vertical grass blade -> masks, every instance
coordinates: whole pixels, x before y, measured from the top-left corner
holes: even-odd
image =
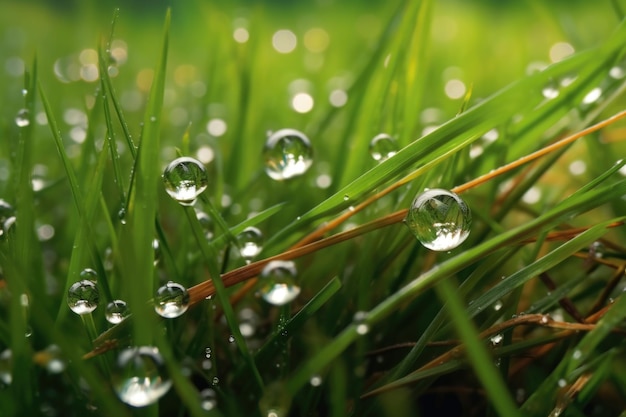
[[[135,315],[134,338],[136,345],[152,344],[152,333],[155,320],[154,313],[146,302],[153,297],[154,281],[154,251],[152,245],[155,234],[155,220],[157,212],[158,195],[157,191],[160,169],[159,165],[160,131],[167,62],[169,31],[171,17],[169,9],[165,18],[161,54],[155,69],[152,84],[143,122],[143,130],[138,150],[134,181],[134,187],[131,192],[127,216],[127,224],[122,228],[120,242],[122,254],[122,273],[127,293]]]

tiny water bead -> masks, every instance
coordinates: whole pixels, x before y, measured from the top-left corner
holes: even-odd
[[[99,291],[96,283],[90,280],[82,280],[75,283],[69,288],[67,296],[67,302],[70,309],[75,313],[80,315],[92,313],[97,308],[99,300]]]
[[[20,110],[19,110],[15,118],[15,122],[18,127],[25,127],[30,125],[30,117],[28,109],[24,108]]]
[[[170,388],[172,384],[167,373],[164,361],[157,348],[149,346],[127,348],[120,353],[117,359],[115,371],[112,375],[113,388],[118,396],[124,403],[136,407],[143,407],[157,402]]]
[[[237,237],[240,247],[240,253],[242,258],[248,262],[254,258],[261,252],[263,243],[263,234],[258,228],[254,227],[246,227]]]
[[[271,134],[266,141],[263,152],[263,156],[265,160],[265,170],[268,176],[275,180],[280,181],[292,178],[304,174],[312,164],[313,152],[311,144],[308,138],[302,133],[293,129],[283,129]]]
[[[406,218],[406,223],[411,231],[426,248],[436,251],[449,251],[460,245],[469,235],[471,223],[471,214],[468,206],[459,196],[452,192],[441,189],[431,189],[417,195],[412,203]]]
[[[270,261],[263,269],[259,278],[259,293],[266,302],[278,306],[286,304],[294,300],[300,294],[300,288],[295,284],[294,280],[297,272],[295,265],[292,261]]]
[[[382,162],[396,154],[398,150],[398,146],[396,141],[389,135],[384,133],[382,133],[375,136],[371,141],[369,145],[369,150],[370,154],[375,161]]]
[[[117,324],[123,321],[129,314],[129,310],[126,302],[118,299],[119,300],[114,300],[107,304],[105,312],[105,317],[108,322],[112,324]]]
[[[189,206],[193,205],[198,197],[208,186],[208,179],[206,170],[203,164],[194,158],[188,157],[180,157],[171,162],[165,169],[163,175],[163,179],[167,193],[182,205]]]
[[[158,289],[155,296],[155,311],[161,316],[165,318],[175,318],[180,316],[188,310],[190,297],[185,287],[180,284],[170,281]]]

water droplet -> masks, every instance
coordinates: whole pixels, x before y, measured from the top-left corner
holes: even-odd
[[[43,360],[43,364],[49,373],[58,374],[64,372],[67,366],[67,365],[62,355],[61,349],[57,345],[53,344],[47,347],[44,351],[40,353]]]
[[[263,234],[258,228],[254,227],[248,227],[241,232],[237,237],[237,239],[240,245],[240,251],[241,257],[245,259],[246,261],[250,261],[254,258],[260,253],[262,249],[263,239]]]
[[[212,350],[210,347],[207,347],[205,350],[205,358],[209,359],[211,358]]]
[[[169,164],[164,171],[163,175],[163,179],[167,193],[182,205],[188,206],[193,205],[200,194],[207,188],[208,180],[206,169],[202,163],[193,158],[187,157],[182,157],[176,159]]]
[[[572,357],[574,360],[578,360],[582,358],[582,351],[578,349],[577,349],[573,352]]]
[[[9,217],[13,217],[15,213],[15,209],[9,203],[2,199],[0,199],[0,223],[4,223]]]
[[[196,211],[196,216],[204,231],[206,239],[209,240],[213,238],[214,232],[214,226],[213,221],[210,216],[206,213],[202,211]]]
[[[598,101],[602,96],[603,92],[601,88],[597,87],[589,91],[582,100],[581,104],[584,105],[589,105],[594,103]]]
[[[154,253],[154,265],[157,265],[161,258],[161,250],[159,241],[156,237],[152,242],[152,246]]]
[[[282,129],[270,135],[267,140],[263,151],[263,155],[266,165],[265,170],[268,176],[273,179],[279,181],[289,179],[304,174],[312,164],[313,151],[309,139],[302,133],[293,129]]]
[[[81,315],[90,313],[97,308],[99,300],[99,291],[96,283],[90,280],[82,280],[75,283],[69,288],[67,296],[67,302],[70,309],[75,313]]]
[[[180,284],[170,281],[158,289],[155,296],[155,311],[161,316],[165,318],[177,318],[188,310],[190,297],[185,287]]]
[[[25,127],[29,125],[30,123],[29,113],[28,109],[22,108],[24,109],[19,110],[15,118],[15,122],[18,127]]]
[[[232,335],[231,334],[228,338],[228,342],[230,343],[234,343],[235,341],[235,337]]]
[[[567,381],[563,378],[562,378],[558,380],[557,383],[560,388],[564,388],[567,384]]]
[[[379,162],[382,162],[396,154],[398,150],[398,146],[396,142],[389,134],[381,133],[372,139],[369,145],[369,152],[373,159]]]
[[[112,324],[117,324],[123,321],[129,314],[129,310],[126,302],[120,299],[111,301],[106,307],[105,316],[107,321]]]
[[[604,257],[606,250],[606,249],[603,243],[599,241],[596,241],[591,245],[589,249],[589,253],[590,257],[592,257],[596,259],[600,259]]]
[[[291,403],[291,397],[285,385],[282,381],[277,381],[266,385],[263,395],[259,402],[259,407],[263,416],[270,417],[284,417],[288,415]]]
[[[286,304],[294,300],[300,294],[300,288],[296,285],[294,281],[296,274],[296,269],[295,264],[291,261],[271,261],[263,268],[258,282],[259,288],[259,292],[264,300],[270,304],[278,306]]]
[[[10,216],[12,217],[9,217],[3,222],[2,227],[0,230],[0,237],[8,237],[13,230],[17,220],[15,216]]]
[[[121,224],[124,225],[127,223],[126,216],[126,209],[123,207],[121,207],[118,212],[118,217],[120,221]]]
[[[6,385],[10,385],[12,381],[12,371],[11,373],[12,365],[12,351],[9,349],[5,349],[0,355],[0,381]]]
[[[413,201],[406,218],[406,224],[419,241],[427,248],[436,251],[448,251],[457,247],[469,236],[471,221],[470,210],[464,201],[456,194],[442,189],[430,189],[418,195]]]
[[[144,346],[128,348],[119,353],[115,371],[112,375],[113,387],[119,398],[125,403],[135,407],[143,407],[154,403],[170,389],[172,383],[167,374],[163,359],[156,347]]]
[[[321,376],[319,375],[313,375],[310,379],[310,381],[309,381],[312,386],[317,387],[321,385],[323,381]]]
[[[348,201],[350,197],[349,198],[349,194],[348,196],[347,194],[343,196],[343,200],[346,201]]]
[[[557,97],[558,97],[559,93],[558,84],[555,80],[551,80],[543,87],[542,91],[542,95],[547,99],[553,99]]]
[[[494,303],[493,308],[495,311],[499,311],[503,306],[503,302],[500,300],[499,300]]]
[[[503,335],[499,333],[495,335],[490,338],[490,343],[491,341],[492,346],[496,346],[503,342]]]
[[[98,280],[98,275],[96,271],[90,268],[85,268],[85,269],[81,271],[80,275],[79,275],[81,280],[87,280],[95,282],[99,281]]]
[[[548,324],[550,320],[550,317],[547,315],[543,315],[540,320],[540,323],[543,324]]]
[[[207,411],[214,410],[217,406],[217,395],[214,389],[207,388],[200,392],[200,402],[201,408]]]
[[[213,377],[212,381],[212,385],[214,385],[214,386],[219,384],[219,379],[216,375],[215,377]]]
[[[369,331],[369,326],[366,322],[367,316],[367,312],[363,311],[358,311],[354,314],[353,319],[353,321],[356,325],[356,332],[360,335],[364,335],[368,333]]]

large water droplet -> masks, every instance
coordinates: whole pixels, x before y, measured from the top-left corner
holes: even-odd
[[[373,159],[379,162],[382,162],[396,154],[398,150],[398,146],[396,141],[389,135],[384,133],[381,133],[374,137],[371,141],[369,145],[369,152]]]
[[[418,195],[413,201],[406,218],[407,225],[412,232],[426,248],[436,251],[448,251],[457,247],[469,236],[471,221],[471,213],[465,202],[457,194],[441,189],[430,189]]]
[[[263,152],[263,156],[266,164],[265,171],[273,180],[286,180],[304,174],[312,164],[313,151],[309,139],[302,133],[293,129],[282,129],[270,135],[266,142]]]
[[[291,261],[270,261],[263,269],[259,278],[259,293],[266,302],[277,306],[287,304],[296,298],[300,292],[300,288],[296,285],[294,281],[296,274],[296,269],[295,264]]]
[[[181,204],[188,206],[193,205],[200,194],[207,188],[208,180],[206,169],[202,163],[193,158],[187,157],[180,157],[171,162],[164,171],[163,175],[163,179],[167,193]]]
[[[189,306],[190,297],[185,287],[180,284],[170,281],[158,289],[155,296],[155,311],[161,316],[165,318],[176,318],[186,312]]]
[[[107,304],[105,312],[105,316],[107,321],[112,324],[117,324],[123,321],[129,314],[129,310],[126,302],[122,300],[116,299]]]
[[[29,125],[30,123],[29,113],[28,109],[22,108],[24,109],[19,110],[15,118],[15,122],[18,127],[25,127]]]
[[[81,315],[90,313],[97,308],[99,300],[99,291],[96,283],[90,280],[82,280],[73,284],[68,291],[67,300],[69,308],[75,313]]]
[[[154,403],[168,391],[172,384],[167,374],[164,362],[157,348],[148,346],[126,348],[119,354],[116,364],[116,369],[112,376],[113,387],[119,398],[125,403],[135,407],[143,407]]]
[[[241,232],[237,237],[237,239],[240,245],[240,251],[241,257],[245,260],[249,262],[254,258],[261,252],[263,243],[263,234],[258,228],[254,227],[248,227]]]

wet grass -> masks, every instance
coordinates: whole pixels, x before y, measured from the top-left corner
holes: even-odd
[[[500,415],[504,416],[619,415],[626,406],[623,379],[624,259],[623,228],[626,188],[623,136],[626,26],[619,1],[594,6],[555,2],[549,6],[423,1],[399,1],[365,6],[355,2],[302,7],[258,5],[230,9],[210,2],[146,10],[87,5],[62,11],[44,5],[11,3],[3,17],[0,92],[4,102],[0,127],[0,189],[2,226],[0,241],[0,415],[237,416]],[[426,188],[453,190],[469,205],[473,218],[469,238],[451,251],[433,252],[422,246],[403,222],[413,199]],[[263,150],[268,131],[297,128],[311,140],[314,162],[304,175],[278,182],[264,173]],[[193,207],[181,205],[166,194],[160,177],[167,163],[182,155],[199,159],[207,169],[209,184]],[[271,305],[260,296],[263,270],[273,260],[294,261],[299,295],[284,306]],[[119,362],[141,346],[154,391],[164,394],[143,406],[114,392],[130,375]],[[157,289],[169,280],[188,288],[190,308],[178,318],[164,319],[155,313],[152,300]],[[99,306],[81,317],[68,309],[67,292],[89,267],[97,274]],[[238,235],[252,225],[263,232],[262,250],[247,263],[241,256]],[[370,158],[370,140],[381,133],[390,134],[399,151],[383,162]],[[117,299],[126,300],[132,315],[114,326],[105,320],[105,305]],[[54,27],[55,42],[42,43]]]

